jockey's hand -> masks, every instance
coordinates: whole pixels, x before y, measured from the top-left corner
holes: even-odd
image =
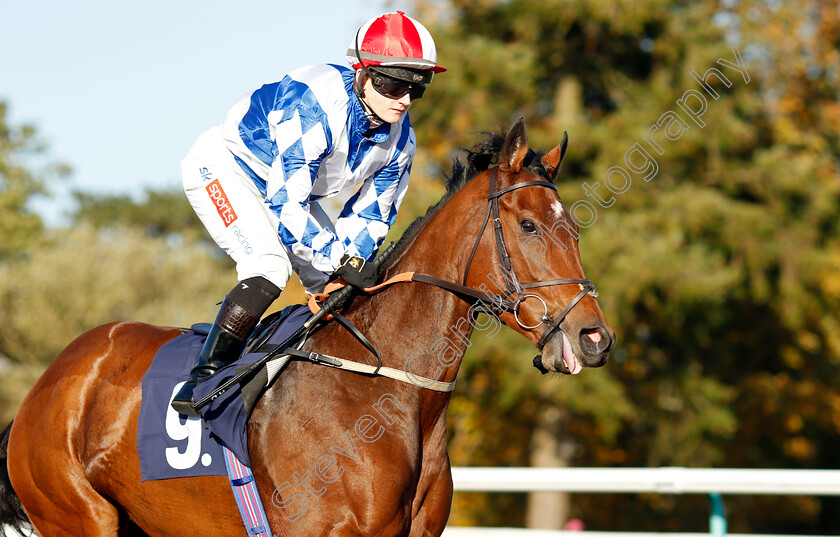
[[[376,284],[377,278],[377,270],[373,263],[368,263],[365,259],[355,256],[349,256],[345,254],[341,259],[341,263],[334,273],[334,275],[343,279],[349,284],[355,287],[362,288],[372,287]]]

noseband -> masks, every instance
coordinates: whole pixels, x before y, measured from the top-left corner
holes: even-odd
[[[469,257],[464,274],[462,285],[466,286],[472,261],[492,214],[496,248],[506,287],[506,294],[503,300],[491,300],[498,311],[512,311],[516,321],[522,329],[531,330],[543,324],[548,325],[536,345],[541,351],[545,345],[557,331],[571,309],[588,294],[594,298],[598,296],[593,282],[588,279],[559,279],[521,284],[516,274],[504,239],[499,207],[499,197],[520,188],[535,186],[549,188],[556,191],[556,186],[551,182],[544,180],[533,180],[515,184],[500,190],[496,190],[497,176],[497,169],[493,168],[489,184],[488,207],[483,223]],[[536,294],[529,294],[524,290],[542,287],[575,284],[580,287],[580,291],[554,320],[548,314],[548,309],[544,300]],[[520,305],[530,298],[536,299],[543,304],[544,313],[537,325],[525,325],[518,316]],[[507,299],[515,295],[516,299],[512,301]]]

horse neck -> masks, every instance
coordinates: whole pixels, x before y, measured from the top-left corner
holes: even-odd
[[[406,371],[411,374],[446,382],[455,380],[473,329],[469,314],[470,304],[448,291],[425,283],[411,282],[397,284],[365,301],[348,315],[374,341],[400,341],[388,355],[383,354],[383,365]],[[396,254],[396,258],[384,272],[383,280],[404,272],[417,272],[460,283],[484,214],[484,191],[470,182],[427,221],[408,243]],[[441,396],[440,393],[411,386],[413,390]]]

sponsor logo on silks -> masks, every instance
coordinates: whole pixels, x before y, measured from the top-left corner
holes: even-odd
[[[238,219],[225,193],[220,184],[218,178],[206,186],[206,190],[214,203],[218,213],[222,219],[226,228],[235,221]]]
[[[237,239],[241,244],[246,255],[250,255],[253,251],[253,249],[250,245],[247,237],[240,229],[237,225],[234,225],[232,230]],[[247,289],[248,287],[243,282],[242,289]]]
[[[201,175],[203,181],[206,182],[212,180],[212,174],[208,168],[206,167],[201,167],[203,168],[199,168],[199,172]]]

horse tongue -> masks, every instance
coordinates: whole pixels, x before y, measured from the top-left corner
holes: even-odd
[[[578,374],[582,370],[582,366],[573,353],[570,343],[564,332],[561,332],[563,339],[563,358],[570,374]]]

